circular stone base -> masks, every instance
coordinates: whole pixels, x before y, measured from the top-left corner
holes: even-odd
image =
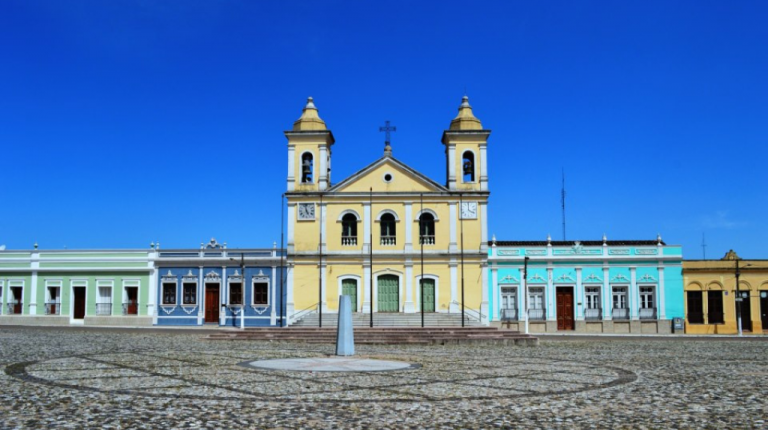
[[[242,365],[261,369],[283,371],[326,372],[370,372],[393,371],[417,368],[421,366],[404,362],[359,358],[335,357],[328,358],[304,358],[263,360],[240,363]]]

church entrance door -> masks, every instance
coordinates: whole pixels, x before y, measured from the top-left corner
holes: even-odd
[[[399,312],[399,278],[394,275],[383,275],[378,277],[378,291],[377,295],[378,303],[378,312]]]
[[[220,285],[218,284],[205,284],[205,323],[218,323],[219,321],[220,289]]]
[[[423,293],[423,312],[435,312],[435,281],[432,279],[422,279]]]
[[[343,279],[342,282],[342,295],[346,295],[350,296],[350,300],[352,308],[352,312],[357,312],[357,281],[353,279]]]

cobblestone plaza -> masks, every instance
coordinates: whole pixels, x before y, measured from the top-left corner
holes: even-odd
[[[528,428],[765,428],[768,403],[768,342],[761,339],[691,338],[543,338],[539,347],[439,346],[357,346],[357,357],[404,361],[415,365],[404,370],[368,373],[290,372],[259,369],[243,365],[252,360],[329,356],[334,346],[293,343],[210,341],[202,331],[14,328],[0,329],[0,365],[0,428]]]

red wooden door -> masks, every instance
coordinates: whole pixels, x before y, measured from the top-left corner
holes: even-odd
[[[573,287],[557,287],[557,312],[558,330],[573,330],[574,328],[573,293]]]
[[[215,323],[219,322],[219,303],[220,299],[219,288],[219,284],[206,284],[205,289],[205,323]]]
[[[127,305],[126,314],[131,315],[137,315],[138,311],[138,287],[127,287],[126,290],[127,301]]]
[[[74,287],[74,303],[73,315],[74,319],[84,319],[86,306],[86,287]]]

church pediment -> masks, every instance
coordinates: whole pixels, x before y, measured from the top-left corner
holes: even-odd
[[[328,192],[368,192],[372,188],[374,192],[448,192],[447,188],[439,184],[412,168],[392,157],[383,157],[330,188]]]

